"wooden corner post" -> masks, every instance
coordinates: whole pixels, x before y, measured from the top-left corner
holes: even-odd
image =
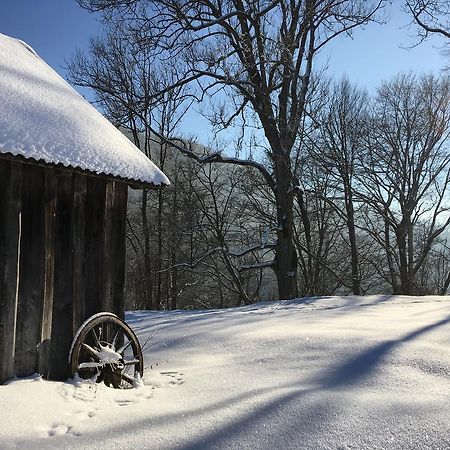
[[[19,280],[19,267],[21,232],[21,180],[22,164],[6,161],[0,161],[0,383],[12,378],[14,373],[15,337],[16,333]]]

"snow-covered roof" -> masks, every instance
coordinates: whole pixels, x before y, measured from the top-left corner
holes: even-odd
[[[159,185],[169,184],[167,177],[128,139],[36,54],[34,50],[22,41],[0,34],[0,153],[23,157],[30,160],[79,169],[102,175],[106,175],[146,184]]]

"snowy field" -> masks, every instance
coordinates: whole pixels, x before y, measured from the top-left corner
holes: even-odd
[[[130,313],[127,318],[143,343],[152,335],[146,355],[145,386],[139,389],[120,391],[99,385],[47,382],[37,377],[14,381],[0,388],[1,423],[0,430],[0,449],[53,448],[186,449],[450,449],[450,299],[446,297],[376,297],[314,298],[298,301],[265,303],[237,309],[207,311],[145,312]]]

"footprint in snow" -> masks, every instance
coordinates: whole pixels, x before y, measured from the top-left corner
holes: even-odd
[[[172,385],[180,385],[184,383],[183,373],[181,373],[174,371],[167,371],[163,372],[160,372],[160,374],[168,377],[169,379],[169,384]]]
[[[115,403],[119,406],[128,406],[137,402],[135,400],[119,399],[120,400],[115,400]]]
[[[76,431],[73,427],[63,423],[54,423],[48,431],[48,436],[51,437],[68,434],[77,437],[81,435],[80,433]]]

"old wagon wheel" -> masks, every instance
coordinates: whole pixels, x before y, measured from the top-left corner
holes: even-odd
[[[78,374],[83,379],[95,378],[97,382],[104,381],[106,385],[116,388],[129,388],[138,383],[143,374],[143,359],[142,350],[138,340],[132,329],[123,321],[113,313],[103,312],[92,316],[83,323],[78,330],[72,343],[69,355],[69,362],[72,375]]]

